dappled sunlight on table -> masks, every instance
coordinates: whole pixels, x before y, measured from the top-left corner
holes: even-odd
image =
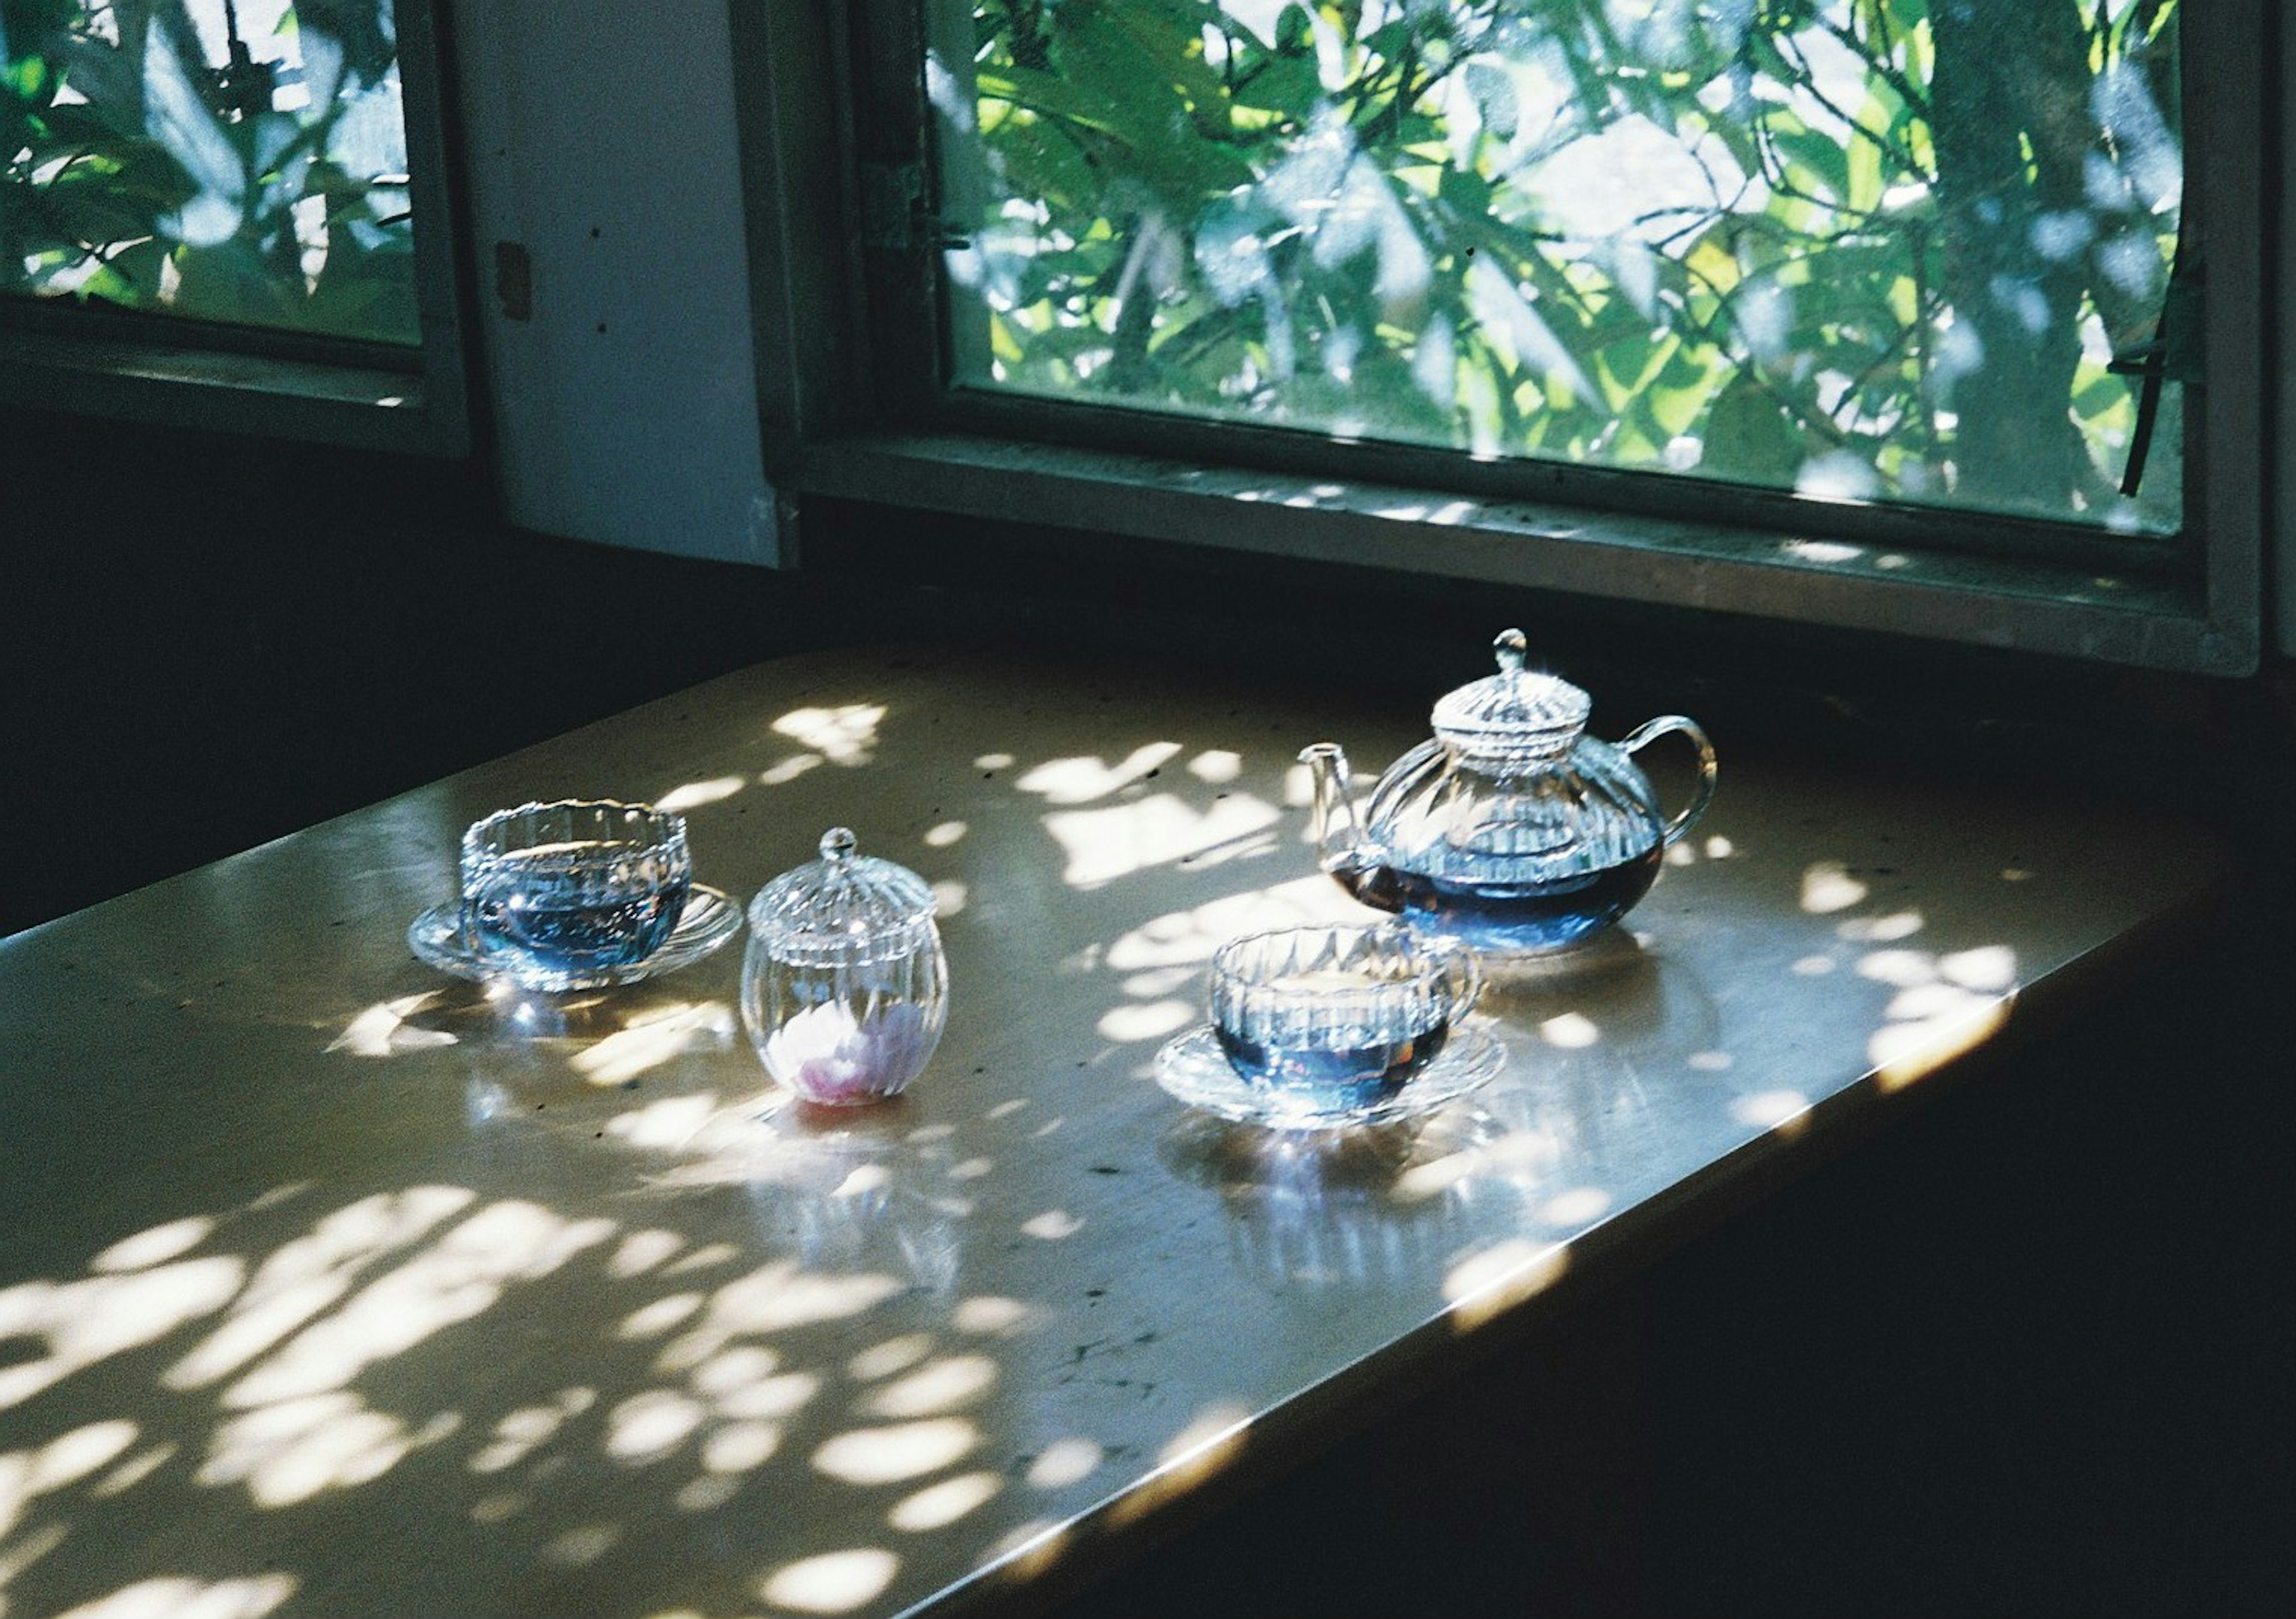
[[[686,813],[731,797],[743,789],[747,783],[745,776],[735,774],[685,782],[655,797],[652,801],[658,808],[667,811]]]
[[[1178,742],[1166,740],[1142,745],[1113,764],[1095,756],[1056,756],[1021,773],[1014,785],[1051,806],[1042,822],[1064,854],[1063,881],[1087,889],[1151,869],[1168,865],[1207,867],[1275,853],[1282,845],[1273,832],[1285,812],[1262,797],[1226,787],[1243,774],[1243,756],[1226,748],[1200,751],[1185,765],[1194,784],[1182,783],[1180,791],[1145,789],[1186,749]],[[1201,787],[1219,787],[1206,801]],[[1075,807],[1113,800],[1095,809]]]
[[[1272,854],[1281,846],[1274,833],[1283,812],[1260,800],[1238,794],[1207,810],[1198,810],[1176,795],[1161,792],[1124,804],[1089,810],[1054,811],[1045,815],[1045,824],[1066,855],[1063,880],[1074,887],[1089,888],[1152,868],[1175,863],[1207,866]]]
[[[1118,1524],[1137,1520],[1163,1502],[1186,1493],[1236,1462],[1248,1447],[1251,1435],[1251,1412],[1234,1402],[1214,1402],[1197,1411],[1158,1451],[1155,1468],[1137,1489],[1119,1501],[1111,1512]]]
[[[1477,1250],[1457,1262],[1443,1277],[1442,1294],[1450,1309],[1450,1321],[1462,1333],[1473,1330],[1557,1283],[1570,1267],[1570,1250],[1567,1243],[1542,1243],[1525,1238],[1509,1238]]]
[[[428,991],[375,1003],[356,1015],[327,1049],[365,1057],[387,1057],[398,1051],[455,1043],[457,1037],[452,1033],[410,1024],[409,1018],[441,1001],[442,992]]]
[[[930,1484],[897,1502],[887,1514],[888,1524],[894,1529],[912,1533],[925,1533],[948,1527],[993,1500],[1006,1485],[1000,1474],[972,1471]]]
[[[273,1574],[209,1582],[188,1577],[154,1579],[140,1582],[102,1599],[75,1607],[57,1619],[263,1619],[293,1597],[299,1584],[291,1576]]]
[[[736,1017],[730,1004],[711,1001],[694,1004],[676,1003],[655,1010],[583,1049],[570,1059],[570,1066],[592,1085],[617,1085],[657,1068],[688,1052],[727,1050],[734,1043]]]
[[[815,751],[833,765],[851,768],[869,764],[879,744],[879,728],[889,712],[883,704],[857,703],[828,707],[809,706],[791,710],[773,721],[772,731]]]
[[[857,1548],[816,1555],[784,1566],[762,1582],[758,1594],[779,1607],[802,1614],[842,1614],[857,1608],[879,1595],[891,1582],[900,1562],[893,1552],[881,1548]]]
[[[1623,927],[1554,957],[1490,961],[1476,1022],[1505,1054],[1487,1084],[1413,1118],[1355,1132],[1275,1132],[1193,1112],[1153,1083],[1157,1047],[1204,1018],[1207,961],[1229,937],[1288,925],[1374,920],[1316,865],[1297,747],[1324,734],[1389,757],[1423,734],[1423,711],[1137,682],[1094,667],[1051,678],[972,653],[923,652],[769,668],[274,846],[115,907],[113,931],[60,929],[0,953],[0,976],[62,1010],[29,1033],[0,1194],[11,1227],[0,1294],[0,1598],[6,1619],[243,1619],[596,1612],[670,1619],[906,1613],[947,1592],[1089,1568],[1103,1541],[1314,1434],[1336,1388],[1439,1367],[1464,1335],[1546,1309],[1737,1169],[1796,1151],[1990,1034],[2024,993],[2154,903],[2053,873],[2094,871],[2079,826],[1849,791],[1830,773],[1746,770]],[[486,807],[607,775],[682,808],[708,879],[747,895],[840,823],[920,872],[938,895],[953,977],[947,1034],[912,1091],[874,1108],[817,1108],[775,1087],[737,1029],[738,949],[617,990],[550,997],[438,978],[405,953],[406,922],[451,890],[454,831]]]
[[[1017,787],[1053,805],[1077,805],[1111,796],[1124,788],[1160,774],[1161,767],[1185,750],[1182,744],[1168,740],[1142,745],[1123,759],[1111,764],[1094,756],[1053,758],[1025,771],[1014,781]]]
[[[34,1355],[18,1355],[0,1370],[0,1411],[23,1404],[59,1382],[113,1356],[160,1341],[182,1327],[212,1312],[237,1293],[245,1277],[246,1263],[233,1255],[209,1255],[165,1263],[151,1271],[101,1273],[70,1282],[26,1281],[0,1292],[0,1340],[27,1340],[37,1347]]]
[[[610,1569],[636,1552],[627,1509],[601,1507],[602,1469],[655,1476],[664,1510],[709,1518],[771,1479],[885,1495],[874,1509],[890,1535],[952,1533],[1008,1489],[1004,1473],[980,1468],[1011,1347],[1024,1345],[1032,1307],[998,1296],[951,1296],[925,1329],[871,1335],[863,1322],[915,1291],[899,1278],[781,1260],[743,1270],[663,1226],[560,1215],[529,1202],[429,1185],[325,1206],[305,1194],[165,1222],[106,1246],[79,1281],[24,1284],[0,1295],[0,1336],[53,1339],[57,1354],[10,1366],[20,1402],[111,1361],[103,1386],[127,1394],[152,1420],[85,1420],[0,1460],[0,1580],[56,1598],[74,1589],[70,1568],[53,1558],[81,1524],[190,1492],[239,1490],[257,1510],[294,1514],[332,1496],[388,1492],[370,1505],[388,1517],[461,1515],[461,1556],[473,1564]],[[794,1612],[840,1612],[874,1599],[902,1565],[894,1552],[852,1545],[793,1554],[753,1574],[752,1595]],[[598,1324],[505,1363],[472,1382],[408,1381],[401,1369],[482,1354],[490,1314],[546,1294]],[[241,1598],[291,1596],[304,1576],[258,1569],[212,1587],[157,1575],[97,1599],[105,1614],[239,1613]],[[1054,1437],[1021,1463],[1014,1483],[1055,1493],[1086,1483],[1108,1457],[1103,1442],[1072,1432]],[[164,1350],[142,1395],[119,1381],[131,1354]],[[100,1332],[80,1325],[89,1288],[110,1290]]]

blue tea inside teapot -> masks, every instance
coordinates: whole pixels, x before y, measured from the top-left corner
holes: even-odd
[[[1447,694],[1433,707],[1434,737],[1407,752],[1385,771],[1358,815],[1346,756],[1336,743],[1316,743],[1300,755],[1314,776],[1316,829],[1324,868],[1362,903],[1399,914],[1414,928],[1496,953],[1538,954],[1577,944],[1627,913],[1652,887],[1667,848],[1702,814],[1715,788],[1716,757],[1702,728],[1679,715],[1653,719],[1616,745],[1585,734],[1591,702],[1585,692],[1555,676],[1525,669],[1526,639],[1512,629],[1496,638],[1499,673]],[[1698,748],[1699,781],[1692,802],[1669,822],[1661,814],[1650,781],[1631,756],[1652,740],[1679,731]]]
[[[1656,879],[1663,846],[1655,846],[1643,854],[1614,865],[1552,880],[1515,883],[1487,879],[1434,877],[1351,860],[1329,863],[1330,873],[1359,901],[1399,914],[1416,928],[1431,933],[1458,937],[1476,950],[1503,953],[1540,953],[1570,946],[1621,917],[1644,895]]]

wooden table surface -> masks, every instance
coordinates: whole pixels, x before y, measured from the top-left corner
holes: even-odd
[[[0,943],[0,1612],[141,1616],[884,1614],[1020,1602],[1243,1463],[1277,1456],[1633,1252],[1793,1146],[1872,1119],[2049,991],[2079,990],[2108,953],[2203,898],[2219,876],[2211,846],[2170,822],[1735,756],[1723,735],[1720,794],[1623,933],[1565,964],[1502,974],[1484,1003],[1510,1060],[1488,1088],[1416,1123],[1345,1134],[1280,1136],[1189,1113],[1153,1083],[1152,1053],[1201,1015],[1203,961],[1224,937],[1285,920],[1364,915],[1315,869],[1296,749],[1333,737],[1369,775],[1423,734],[1424,714],[1144,666],[1070,664],[930,646],[799,658],[764,665]],[[840,823],[937,885],[954,985],[944,1044],[901,1102],[845,1115],[797,1108],[771,1086],[738,1026],[741,944],[658,982],[558,1000],[491,993],[420,967],[403,944],[409,919],[452,893],[458,833],[489,808],[556,796],[643,797],[687,811],[699,878],[744,898]],[[1594,729],[1617,737],[1646,716],[1603,710]]]

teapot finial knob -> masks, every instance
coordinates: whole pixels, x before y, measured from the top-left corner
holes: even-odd
[[[839,867],[852,857],[857,846],[857,840],[851,830],[842,827],[832,827],[823,835],[818,846],[821,857],[833,867]]]
[[[1501,670],[1507,673],[1519,673],[1524,668],[1528,652],[1528,639],[1520,628],[1508,628],[1496,637],[1493,645],[1497,663]]]

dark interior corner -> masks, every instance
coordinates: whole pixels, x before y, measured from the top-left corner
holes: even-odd
[[[764,657],[858,641],[985,634],[1381,685],[1404,707],[1480,670],[1488,635],[1517,621],[1572,675],[1625,709],[1687,708],[1732,745],[1815,750],[1847,769],[1965,771],[2019,789],[2115,794],[2184,809],[2232,838],[2242,869],[2224,924],[2130,995],[2024,1050],[1999,1077],[1925,1105],[1890,1140],[1819,1169],[1745,1217],[1662,1260],[1634,1297],[1594,1309],[1588,1334],[1513,1350],[1473,1373],[1478,1398],[1426,1401],[1250,1500],[1073,1607],[1074,1619],[1156,1613],[2260,1614],[2293,1608],[2291,1179],[2296,685],[2284,664],[2246,682],[2185,680],[1737,625],[1349,570],[1273,565],[818,502],[805,512],[808,571],[781,574],[601,549],[510,530],[496,519],[481,469],[20,414],[0,417],[8,570],[0,604],[11,863],[0,890],[4,935]]]
[[[2287,967],[2213,948],[2148,987],[2148,1015],[2096,1018],[2005,1065],[1994,1082],[1956,1092],[1659,1263],[1641,1284],[1591,1301],[1534,1340],[1510,1348],[1061,1611],[1061,1619],[1140,1619],[1171,1613],[1779,1615],[2243,1615],[2287,1611],[2289,1594],[2291,1269],[2285,1204],[2292,1117],[2284,1087],[2259,1080],[2295,1030],[2285,1015],[2226,1016],[2284,992]]]

